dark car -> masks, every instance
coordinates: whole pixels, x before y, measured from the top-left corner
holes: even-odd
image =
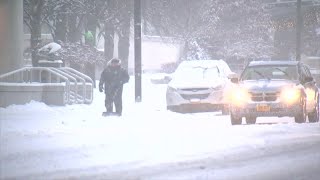
[[[305,123],[308,116],[309,122],[319,122],[319,96],[318,89],[307,65],[297,61],[251,61],[246,67],[241,74],[239,78],[230,79],[236,86],[229,96],[231,96],[230,107],[231,122],[233,125],[242,123],[242,117],[246,117],[246,124],[256,124],[256,117],[263,117],[272,116],[281,117],[285,116],[294,117],[295,122],[300,123]]]

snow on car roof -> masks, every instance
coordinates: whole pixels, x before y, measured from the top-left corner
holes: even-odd
[[[221,59],[217,60],[190,60],[182,61],[179,66],[182,67],[202,67],[206,68],[213,67],[218,67],[224,69],[225,73],[229,74],[230,73],[232,72],[229,67],[227,63]]]
[[[283,60],[284,61],[278,60],[276,61],[251,61],[248,66],[254,66],[269,65],[296,65],[300,62],[299,61]]]
[[[181,65],[188,66],[207,66],[220,64],[222,60],[185,60],[187,61],[183,61],[182,60]]]

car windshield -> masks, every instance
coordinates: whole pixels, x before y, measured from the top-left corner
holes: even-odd
[[[188,67],[178,68],[174,75],[174,78],[177,80],[211,80],[217,78],[215,77],[219,77],[219,70],[216,66],[212,67],[208,67],[197,66],[193,67]]]
[[[246,69],[243,73],[241,79],[244,80],[252,80],[269,79],[267,80],[274,79],[280,79],[293,80],[297,80],[298,75],[297,72],[297,67],[293,65],[280,65],[282,66],[276,65],[269,65],[267,66],[255,66],[246,68]]]

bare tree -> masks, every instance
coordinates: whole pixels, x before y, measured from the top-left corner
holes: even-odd
[[[119,1],[118,8],[121,12],[117,14],[117,20],[116,29],[119,37],[118,48],[118,55],[119,57],[122,61],[123,67],[128,70],[128,59],[129,55],[130,39],[131,20],[133,19],[133,0],[122,0],[124,1]]]
[[[179,38],[185,42],[185,51],[182,57],[185,59],[190,59],[199,58],[199,52],[205,53],[213,58],[229,58],[234,56],[239,57],[257,57],[271,54],[273,45],[271,21],[270,15],[265,11],[262,0],[243,0],[235,1],[229,0],[225,1],[219,0],[201,0],[197,1],[187,0],[169,0],[165,1],[148,0],[144,19],[150,24],[151,33],[155,32],[161,36],[169,36]]]
[[[101,31],[98,37],[103,36],[105,41],[104,47],[104,51],[106,60],[109,60],[114,57],[114,48],[118,48],[118,56],[122,61],[123,65],[127,70],[128,65],[128,61],[130,42],[130,28],[131,24],[133,7],[133,0],[124,0],[120,1],[112,0],[106,0],[106,9],[98,16],[101,27]],[[114,42],[114,36],[116,32],[119,37],[118,47],[115,47]]]
[[[37,61],[37,55],[36,57],[38,47],[41,42],[41,35],[42,15],[42,10],[45,3],[45,1],[43,0],[24,0],[24,22],[29,28],[29,29],[31,33],[31,43],[32,61],[32,65],[34,66],[38,66]]]

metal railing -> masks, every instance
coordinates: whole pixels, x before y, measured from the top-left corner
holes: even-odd
[[[76,70],[69,67],[62,67],[58,69],[61,70],[73,76],[82,82],[82,95],[84,103],[91,103],[93,100],[93,85],[94,83],[92,79],[88,76]]]
[[[49,68],[53,71],[54,71],[68,78],[70,82],[70,86],[69,91],[70,96],[69,97],[69,102],[70,104],[74,103],[78,103],[78,99],[73,96],[74,92],[77,92],[77,82],[76,78],[73,77],[68,74],[61,71],[56,68],[51,68],[53,67]],[[72,80],[73,83],[71,83]]]
[[[0,75],[0,83],[30,83],[28,84],[36,83],[41,84],[56,83],[65,83],[66,102],[69,104],[78,103],[92,103],[93,99],[93,83],[92,79],[84,74],[73,69],[68,67],[57,68],[49,67],[23,67],[23,68],[16,70]]]
[[[272,0],[274,1],[270,0],[265,0],[264,4],[268,6],[267,7],[271,8],[280,7],[296,7],[297,1],[298,0]],[[315,7],[320,5],[320,0],[302,0],[301,3],[302,6],[308,6]]]

